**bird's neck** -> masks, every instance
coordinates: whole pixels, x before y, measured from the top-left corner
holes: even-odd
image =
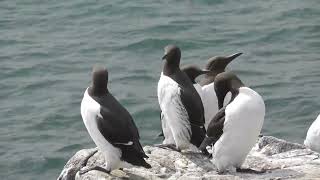
[[[239,89],[242,87],[244,87],[244,84],[241,82],[237,81],[233,83],[232,84],[230,89],[231,95],[232,93],[231,100],[232,102],[233,100],[239,93]]]
[[[180,70],[179,65],[180,64],[169,64],[166,60],[163,67],[163,74],[167,76],[168,76],[175,73],[176,72]]]
[[[225,72],[220,70],[216,71],[218,70],[214,70],[209,73],[205,75],[207,76],[205,77],[209,77],[214,80],[217,75],[223,72]]]
[[[94,96],[101,96],[105,95],[109,93],[108,89],[106,87],[102,88],[103,87],[90,86],[92,87],[89,87],[88,91],[89,95]]]
[[[231,102],[236,98],[239,93],[239,89],[237,89],[229,91],[231,92],[231,98],[230,102]]]
[[[211,71],[210,73],[204,75],[204,77],[202,81],[200,81],[201,86],[207,85],[208,84],[213,83],[215,78],[220,72],[215,71]]]
[[[232,92],[239,92],[239,88],[244,87],[244,84],[239,80],[232,80],[230,90]]]

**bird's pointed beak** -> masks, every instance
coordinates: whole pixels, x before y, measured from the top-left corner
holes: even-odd
[[[199,150],[203,151],[207,148],[206,147],[212,144],[214,140],[214,138],[206,136],[205,138],[199,147]]]
[[[162,60],[166,59],[167,55],[166,53],[162,58]]]
[[[237,58],[239,56],[243,54],[244,53],[235,53],[235,54],[228,56],[227,59],[229,63],[233,60]]]
[[[201,74],[207,74],[211,72],[211,71],[206,69],[202,69],[201,72]]]

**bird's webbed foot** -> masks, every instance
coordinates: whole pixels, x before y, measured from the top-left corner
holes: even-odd
[[[261,174],[266,172],[266,170],[263,170],[265,169],[258,171],[260,170],[256,170],[248,168],[236,168],[236,172],[245,173],[257,174]]]
[[[177,148],[175,144],[157,144],[153,146],[165,149],[169,149],[179,152],[181,152],[181,150]]]
[[[80,169],[79,174],[82,175],[90,171],[95,170],[100,171],[105,173],[110,174],[111,171],[104,168],[100,166],[94,166],[92,167],[87,168],[83,170],[81,170]]]

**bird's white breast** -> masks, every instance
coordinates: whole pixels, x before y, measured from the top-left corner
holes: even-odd
[[[204,107],[205,121],[205,128],[207,129],[208,126],[213,117],[215,116],[218,111],[218,100],[215,91],[214,87],[214,83],[210,83],[210,84],[202,86],[202,102]]]
[[[181,95],[181,90],[177,82],[169,77],[162,74],[158,83],[158,87],[157,91],[159,104],[164,117],[162,123],[163,131],[165,138],[164,143],[173,143],[172,140],[179,148],[188,148],[185,146],[189,146],[189,141],[191,137],[191,130],[190,123],[188,117],[187,111],[182,103],[180,95]]]
[[[318,115],[317,119],[312,123],[307,133],[306,140],[305,138],[304,144],[309,148],[312,150],[316,151],[320,153],[320,115]]]
[[[247,155],[256,142],[260,133],[264,121],[265,111],[265,105],[263,100],[261,96],[257,93],[249,88],[245,87],[240,87],[238,96],[226,107],[225,114],[225,120],[223,129],[223,133],[219,139],[214,146],[214,156],[218,169],[223,170],[231,166],[236,167],[240,167],[244,161]]]

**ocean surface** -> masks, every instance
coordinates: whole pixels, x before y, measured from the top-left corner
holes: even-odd
[[[177,44],[182,50],[182,64],[196,64],[203,67],[210,57],[220,55],[228,55],[238,52],[244,52],[228,68],[236,73],[245,84],[261,94],[266,103],[266,116],[262,133],[292,141],[302,143],[308,128],[320,112],[320,3],[316,0],[303,1],[297,0],[282,0],[259,1],[243,0],[238,1],[224,0],[125,0],[103,1],[72,0],[68,1],[30,0],[21,1],[11,0],[1,0],[0,5],[0,174],[1,179],[17,180],[56,179],[67,161],[74,153],[83,148],[91,148],[95,146],[88,134],[80,116],[80,103],[84,92],[90,83],[92,66],[97,65],[108,67],[110,92],[131,112],[140,131],[142,144],[146,145],[161,142],[155,136],[160,131],[159,108],[156,93],[157,82],[161,71],[163,47],[168,44]]]

